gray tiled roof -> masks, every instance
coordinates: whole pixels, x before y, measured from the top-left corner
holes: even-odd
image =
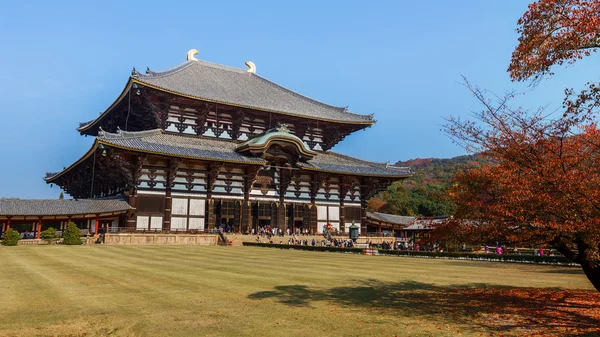
[[[395,224],[400,225],[411,225],[415,221],[416,217],[395,215],[371,211],[367,211],[367,217],[378,221]]]
[[[443,223],[448,220],[449,217],[445,216],[440,216],[436,217],[427,219],[421,219],[414,221],[414,223],[403,229],[406,230],[430,230],[434,228],[434,227]]]
[[[252,164],[262,164],[266,162],[264,159],[243,155],[234,150],[238,144],[235,142],[208,138],[179,135],[167,133],[159,129],[146,131],[132,132],[121,131],[118,133],[99,132],[98,138],[102,143],[128,149],[165,155],[170,156],[179,156],[188,158],[221,161],[227,161]]]
[[[80,200],[72,200],[68,199],[62,200],[14,200],[0,200],[0,216],[28,216],[73,215],[96,214],[128,211],[131,207],[127,202],[121,199],[112,199],[96,200],[92,199]]]
[[[300,94],[288,89],[254,73],[250,73],[245,70],[220,65],[199,60],[197,61],[188,61],[173,68],[162,72],[149,72],[145,74],[134,72],[133,79],[151,86],[192,97],[216,102],[261,110],[298,116],[333,121],[366,124],[374,123],[372,115],[361,115],[348,112],[346,107],[338,107],[323,103]]]
[[[321,152],[306,163],[299,163],[298,166],[307,169],[337,173],[362,175],[385,176],[405,177],[411,175],[411,170],[407,167],[401,167],[391,166],[386,163],[379,163],[362,160],[333,152]]]
[[[235,141],[220,140],[213,138],[178,135],[156,129],[147,131],[131,132],[121,131],[117,133],[100,132],[98,138],[99,142],[112,146],[137,151],[203,160],[226,161],[251,164],[262,164],[267,162],[263,159],[239,153],[234,151],[239,143]],[[374,163],[331,152],[319,152],[313,158],[306,163],[299,163],[298,166],[309,170],[325,171],[333,173],[397,177],[404,177],[411,174],[410,169],[391,166],[384,163]]]

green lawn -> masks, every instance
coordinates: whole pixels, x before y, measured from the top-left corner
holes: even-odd
[[[0,336],[340,336],[469,336],[526,335],[595,336],[596,327],[600,326],[600,298],[577,268],[500,263],[389,257],[379,257],[247,247],[109,246],[20,246],[16,247],[0,247]]]

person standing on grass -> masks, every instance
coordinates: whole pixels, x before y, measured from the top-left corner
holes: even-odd
[[[539,251],[539,255],[542,256],[544,256],[544,250],[542,246]]]
[[[489,250],[489,246],[486,244],[485,243],[484,250],[485,254],[488,254]]]

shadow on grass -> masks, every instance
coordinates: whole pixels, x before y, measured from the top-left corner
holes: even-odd
[[[583,271],[580,267],[569,267],[567,268],[555,268],[544,271],[545,273],[558,274],[581,275],[585,276],[585,275]]]
[[[520,334],[574,336],[598,336],[600,324],[600,294],[593,292],[543,288],[545,289],[490,286],[485,284],[455,285],[442,286],[412,281],[393,283],[387,283],[371,280],[353,287],[313,288],[302,285],[293,285],[277,286],[271,291],[264,291],[251,294],[248,298],[257,300],[268,299],[275,299],[282,304],[300,307],[310,307],[313,302],[326,301],[349,307],[363,307],[376,310],[385,310],[391,315],[412,316],[435,321],[466,325],[501,332],[512,332]]]

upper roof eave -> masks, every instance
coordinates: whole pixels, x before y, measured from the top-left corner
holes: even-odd
[[[304,116],[299,114],[258,107],[228,102],[198,96],[190,95],[158,86],[152,84],[138,79],[132,78],[132,81],[138,84],[143,85],[156,90],[175,95],[200,101],[221,104],[229,106],[250,109],[265,112],[273,113],[306,119],[309,119],[342,124],[355,125],[362,125],[369,126],[377,123],[374,119],[362,121],[347,121],[324,118]],[[363,115],[367,117],[372,115]]]
[[[82,133],[90,130],[93,126],[97,124],[97,122],[107,115],[108,115],[111,110],[117,105],[126,97],[130,90],[130,89],[134,82],[131,80],[134,79],[130,76],[122,92],[117,98],[108,108],[92,121],[86,122],[84,124],[80,123],[80,128],[79,126],[76,130]]]
[[[112,111],[112,109],[126,97],[132,85],[135,83],[163,92],[199,101],[208,102],[249,109],[266,112],[273,113],[306,119],[310,119],[328,122],[351,125],[359,125],[370,126],[378,122],[374,119],[362,121],[344,121],[315,117],[309,117],[291,113],[268,109],[244,105],[242,105],[195,96],[189,95],[159,87],[135,78],[130,77],[125,87],[117,99],[103,112],[93,120],[79,124],[81,125],[75,129],[81,133],[88,131],[92,128],[102,119]]]

